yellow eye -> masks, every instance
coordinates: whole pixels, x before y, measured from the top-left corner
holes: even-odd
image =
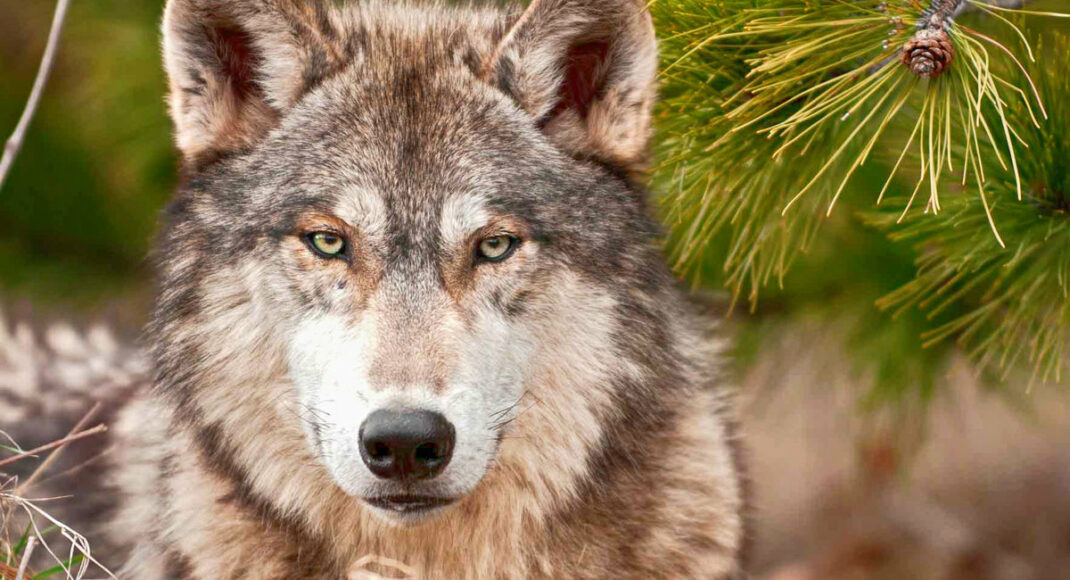
[[[342,254],[345,249],[345,239],[338,235],[330,232],[315,232],[308,236],[309,241],[313,249],[322,256],[327,257],[336,257]]]
[[[517,245],[518,240],[513,237],[505,235],[499,235],[481,240],[478,249],[479,257],[486,261],[497,262],[501,262],[510,256],[513,252]]]

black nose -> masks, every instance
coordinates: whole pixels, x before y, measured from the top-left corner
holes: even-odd
[[[403,410],[381,409],[370,414],[359,429],[361,457],[371,471],[380,478],[403,481],[433,478],[442,472],[450,461],[455,441],[455,429],[441,414],[424,410]]]

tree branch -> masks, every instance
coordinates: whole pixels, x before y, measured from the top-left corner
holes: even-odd
[[[16,128],[4,147],[3,155],[0,159],[0,188],[1,190],[17,155],[22,146],[26,133],[39,105],[47,81],[54,64],[62,29],[65,21],[70,0],[58,0],[54,14],[50,31],[44,54],[29,98]]]

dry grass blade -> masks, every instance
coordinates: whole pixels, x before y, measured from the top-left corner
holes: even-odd
[[[102,406],[98,401],[77,423],[66,436],[66,443],[56,448],[35,470],[26,481],[21,483],[15,491],[16,495],[23,495],[26,490],[52,465],[56,462],[62,453],[66,444],[72,441],[70,438],[82,431],[85,427],[99,411]],[[98,427],[105,427],[101,425]]]
[[[0,460],[0,469],[47,452],[51,452],[21,485],[15,476],[0,482],[0,545],[8,556],[4,565],[0,569],[0,580],[18,580],[35,578],[35,572],[28,572],[28,566],[41,564],[41,548],[56,565],[45,572],[49,575],[58,573],[69,579],[79,580],[85,578],[92,565],[113,579],[113,574],[92,556],[88,540],[74,529],[42,509],[37,505],[55,498],[26,499],[26,493],[57,461],[64,448],[71,443],[107,432],[104,423],[88,429],[84,428],[98,413],[102,407],[99,403],[93,406],[76,424],[65,437],[26,451],[13,442],[12,450],[18,452],[14,455]],[[16,525],[19,530],[25,529],[22,542],[10,542],[11,527]],[[45,535],[57,533],[61,536],[60,546],[50,545]],[[12,568],[16,556],[20,563],[19,571]],[[39,546],[37,557],[32,553],[34,546]],[[14,516],[21,512],[19,519]]]
[[[24,577],[35,548],[37,540],[35,536],[30,535],[25,550],[22,556],[20,565],[16,575],[15,580],[23,580]]]
[[[68,569],[66,564],[60,564],[66,571],[66,577],[70,579],[79,580],[83,579],[88,571],[91,563],[104,572],[110,578],[117,578],[110,570],[92,556],[88,540],[82,535],[66,524],[52,516],[29,500],[9,493],[0,492],[0,506],[5,503],[21,508],[27,516],[32,533],[39,539],[41,546],[56,563],[69,562],[73,560],[75,555],[80,555],[81,559],[76,569]],[[67,559],[61,558],[44,539],[45,534],[38,524],[38,519],[43,519],[52,527],[60,532],[61,536],[70,543]]]
[[[40,453],[65,446],[69,443],[82,439],[103,433],[107,431],[107,425],[101,424],[95,427],[74,434],[17,455],[1,460],[0,461],[0,467],[5,467],[9,465],[28,458],[33,457]]]

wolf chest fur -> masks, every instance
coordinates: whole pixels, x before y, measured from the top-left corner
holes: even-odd
[[[164,52],[177,143],[183,157],[183,182],[166,212],[155,253],[159,291],[148,337],[152,384],[125,402],[113,433],[111,490],[121,502],[105,529],[109,546],[123,547],[122,578],[344,578],[371,557],[402,562],[420,578],[735,578],[744,538],[743,495],[732,421],[717,368],[718,346],[666,267],[640,177],[647,160],[658,61],[653,26],[641,0],[538,0],[525,7],[486,8],[383,1],[338,3],[294,0],[169,0],[163,22]]]

